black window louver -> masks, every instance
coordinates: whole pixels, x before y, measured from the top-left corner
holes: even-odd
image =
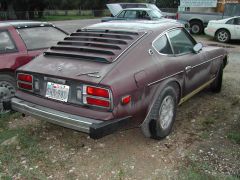
[[[46,56],[55,56],[65,58],[73,58],[85,60],[90,60],[99,62],[103,62],[110,63],[114,61],[125,51],[143,36],[146,33],[140,32],[132,32],[116,30],[113,31],[109,30],[103,30],[90,29],[86,30],[78,30],[67,37],[62,41],[58,42],[56,46],[51,47],[51,48],[43,54]]]

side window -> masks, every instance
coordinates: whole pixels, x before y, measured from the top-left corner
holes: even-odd
[[[6,31],[0,31],[0,53],[16,52],[17,49],[16,49],[15,45],[12,40],[9,33]]]
[[[236,25],[240,25],[240,18],[235,18],[234,24]]]
[[[168,33],[170,41],[170,44],[171,42],[175,54],[184,54],[193,52],[193,48],[196,43],[183,29],[176,29],[169,32]]]
[[[137,17],[137,12],[135,11],[126,11],[125,16],[123,17],[128,18],[129,18],[133,19]]]
[[[125,13],[125,11],[122,11],[118,16],[118,18],[123,18]]]
[[[234,24],[234,18],[229,20],[225,23],[228,24]]]
[[[154,41],[153,45],[154,47],[159,53],[164,54],[173,54],[171,47],[167,38],[166,35],[164,35],[162,36],[156,40]]]

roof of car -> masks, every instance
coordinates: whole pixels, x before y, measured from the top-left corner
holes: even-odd
[[[143,10],[148,11],[153,9],[145,8],[125,8],[127,9],[123,9],[123,11],[130,10]]]
[[[139,5],[154,5],[151,3],[108,3],[111,4],[121,4],[122,5],[127,4],[132,5],[130,4],[136,5],[134,4]]]
[[[0,22],[0,27],[5,27],[12,26],[18,29],[23,28],[33,27],[46,26],[54,26],[51,23],[38,21],[4,21]]]
[[[163,30],[170,27],[178,27],[176,26],[182,27],[183,25],[176,21],[177,20],[163,18],[158,20],[153,21],[145,20],[147,21],[141,20],[137,20],[119,21],[112,21],[101,23],[96,24],[89,26],[83,29],[101,29],[108,30],[106,29],[117,30],[136,31],[136,32],[145,31],[152,31],[156,29],[161,30],[159,29],[163,29]]]

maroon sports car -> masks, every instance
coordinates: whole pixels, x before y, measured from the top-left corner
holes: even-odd
[[[163,138],[170,133],[175,119],[177,105],[182,103],[209,85],[213,91],[218,93],[221,89],[223,70],[227,62],[227,53],[223,48],[215,47],[203,47],[201,43],[197,43],[180,23],[163,20],[160,22],[110,22],[93,25],[73,33],[28,64],[17,70],[18,90],[15,98],[12,99],[12,108],[17,111],[44,119],[50,122],[90,134],[91,138],[98,138],[111,133],[124,125],[134,123],[140,125],[145,136],[157,139]]]
[[[66,32],[50,23],[45,22],[29,21],[4,21],[0,23],[0,106],[2,100],[6,100],[14,95],[16,86],[15,71],[17,68],[27,63],[35,57],[50,47],[55,44],[60,40],[67,36]],[[2,108],[0,107],[0,114]]]

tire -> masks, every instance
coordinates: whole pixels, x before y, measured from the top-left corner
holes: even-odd
[[[215,93],[217,93],[221,92],[222,86],[223,71],[223,65],[221,64],[220,68],[214,81],[212,82],[211,87],[211,91]]]
[[[191,33],[194,34],[202,34],[203,32],[203,28],[204,30],[203,24],[199,21],[194,21],[190,22]]]
[[[14,96],[16,89],[16,82],[13,76],[5,74],[0,74],[0,100],[4,100],[9,99]]]
[[[154,105],[154,109],[151,112],[151,117],[155,117],[151,121],[149,125],[151,134],[151,138],[156,139],[162,139],[170,134],[173,125],[175,120],[176,114],[177,102],[177,98],[178,100],[177,94],[173,86],[168,86],[161,92]]]
[[[215,37],[217,40],[218,41],[224,43],[228,42],[230,39],[230,34],[227,30],[223,29],[219,29],[221,30],[218,30],[215,36]]]

